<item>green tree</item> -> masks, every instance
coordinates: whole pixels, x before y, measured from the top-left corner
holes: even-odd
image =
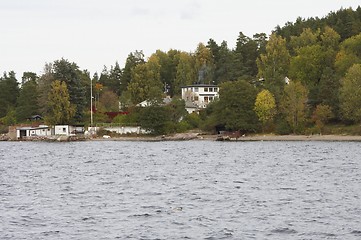
[[[212,39],[211,38],[208,42],[207,46],[211,51],[214,61],[214,71],[213,82],[214,84],[218,84],[222,82],[233,80],[237,80],[238,77],[236,67],[238,66],[236,63],[235,56],[234,52],[229,49],[226,41],[222,41],[221,45],[220,46]]]
[[[338,75],[338,76],[343,77],[350,67],[355,64],[360,63],[361,63],[361,33],[357,35],[349,38],[342,42],[340,46],[340,50],[337,54],[336,58],[335,65]]]
[[[284,90],[284,94],[281,103],[281,109],[283,113],[286,118],[286,120],[293,130],[294,135],[299,131],[300,131],[306,119],[306,109],[307,95],[308,93],[306,88],[302,85],[300,81],[292,81],[287,85],[285,86]]]
[[[121,95],[127,90],[128,86],[132,79],[132,74],[133,70],[137,65],[146,63],[145,62],[144,57],[144,55],[142,51],[135,51],[134,53],[130,53],[127,58],[126,61],[125,66],[122,71],[122,75],[120,81],[120,95]]]
[[[181,87],[184,86],[192,84],[196,81],[196,76],[195,72],[194,67],[195,62],[193,57],[188,53],[182,51],[179,55],[179,62],[177,66],[176,72],[176,76],[174,84],[174,95],[180,96],[181,94]]]
[[[107,67],[105,65],[98,81],[98,82],[102,84],[106,89],[111,91],[115,93],[115,94],[119,96],[121,88],[120,86],[121,82],[122,74],[122,70],[119,66],[118,61],[117,63],[116,61],[115,66],[111,66],[110,70],[108,71]]]
[[[170,120],[175,123],[179,122],[182,119],[187,115],[187,112],[185,108],[185,101],[181,99],[175,98],[173,98],[171,102],[165,106],[169,114]]]
[[[260,56],[257,60],[258,72],[258,76],[264,79],[266,88],[270,90],[275,96],[278,101],[284,86],[284,79],[288,73],[290,59],[290,55],[287,49],[286,44],[286,40],[280,36],[275,35],[277,34],[272,34],[266,46],[266,52]]]
[[[356,122],[361,122],[361,104],[360,106],[361,98],[361,64],[355,64],[347,72],[345,77],[342,82],[342,85],[340,89],[340,108],[342,116],[345,120],[350,120]]]
[[[151,56],[148,60],[148,62],[144,64],[140,64],[135,67],[132,74],[132,81],[128,85],[128,90],[131,96],[131,100],[135,105],[145,100],[147,100],[155,104],[161,100],[163,93],[163,86],[160,79],[160,68],[159,59],[155,56]]]
[[[258,56],[258,48],[259,46],[257,42],[249,37],[240,32],[236,43],[236,47],[233,52],[234,56],[234,60],[233,74],[232,79],[245,79],[250,80],[254,78],[257,74],[257,67],[256,60]]]
[[[158,106],[149,106],[151,107],[140,108],[139,113],[138,120],[142,128],[148,131],[152,134],[157,135],[167,134],[168,132],[167,125],[170,121],[169,115],[167,111],[164,107]]]
[[[10,108],[7,112],[6,116],[2,117],[1,119],[0,117],[0,122],[6,126],[10,126],[15,124],[17,123],[16,118],[16,113],[14,109],[12,108]]]
[[[338,116],[339,108],[339,96],[340,82],[336,76],[333,69],[328,67],[323,70],[323,72],[318,87],[318,99],[315,101],[320,104],[329,105],[332,109],[335,115]]]
[[[180,51],[170,49],[167,53],[159,50],[158,49],[154,55],[158,58],[160,67],[160,79],[163,85],[164,92],[168,95],[173,96],[174,94],[174,83],[176,75],[176,69],[179,61],[179,57]]]
[[[47,104],[48,98],[48,94],[51,90],[51,85],[53,81],[55,81],[53,74],[53,68],[52,63],[46,63],[43,70],[44,73],[39,77],[38,82],[38,105],[40,109],[40,113],[44,116],[46,115],[47,109],[48,108]]]
[[[276,113],[276,104],[275,99],[272,93],[267,90],[261,90],[263,91],[259,92],[256,98],[254,109],[258,117],[258,118],[262,124],[262,130],[264,133],[265,126],[273,121],[273,119]]]
[[[20,92],[19,96],[17,100],[16,113],[16,117],[19,122],[23,121],[32,116],[33,115],[39,114],[38,97],[38,88],[37,83],[33,80],[28,80],[30,81],[25,81],[20,90]]]
[[[297,52],[297,50],[301,48],[318,44],[319,42],[320,29],[314,32],[313,30],[309,28],[305,28],[302,33],[298,36],[291,36],[290,44],[293,49]]]
[[[325,53],[321,45],[309,45],[311,46],[300,47],[297,51],[297,55],[292,58],[291,60],[289,74],[291,79],[298,79],[309,91],[309,101],[314,104],[317,103],[318,97],[318,91],[319,83],[322,77],[323,71],[325,68]]]
[[[73,120],[76,122],[83,122],[83,115],[86,103],[85,94],[85,86],[82,86],[80,77],[81,73],[78,66],[73,61],[72,63],[65,59],[64,59],[54,61],[53,66],[53,75],[54,79],[56,79],[60,81],[64,81],[67,85],[70,98],[70,103],[76,107],[75,115]]]
[[[67,86],[64,81],[55,80],[51,85],[51,90],[48,96],[48,100],[47,104],[48,106],[48,110],[44,120],[50,125],[63,124],[70,124],[71,121],[76,111],[75,106],[71,104]]]
[[[22,79],[22,83],[21,83],[22,85],[29,81],[34,81],[35,83],[38,79],[38,77],[36,73],[30,72],[24,72],[23,75]]]
[[[255,131],[257,128],[257,117],[253,109],[257,93],[257,92],[254,86],[243,80],[237,80],[239,81],[221,83],[220,87],[219,96],[219,101],[216,101],[214,107],[215,109],[212,114],[216,117],[213,118],[216,119],[216,124],[224,126],[227,130],[234,131],[240,130],[249,132],[250,131]]]
[[[4,72],[3,77],[0,77],[0,118],[6,116],[8,111],[15,108],[18,95],[19,95],[19,91],[18,82],[15,75],[15,72],[11,71],[8,73]]]

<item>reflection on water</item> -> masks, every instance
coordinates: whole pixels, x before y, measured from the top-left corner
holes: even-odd
[[[334,142],[235,142],[229,143],[202,141],[184,142],[94,142],[60,143],[0,142],[0,239],[361,239],[361,212],[360,188],[361,176],[360,143]]]

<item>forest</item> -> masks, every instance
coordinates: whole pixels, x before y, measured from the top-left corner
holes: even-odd
[[[158,50],[146,59],[141,49],[128,54],[124,67],[119,66],[118,62],[91,76],[87,70],[80,69],[77,64],[66,59],[60,59],[44,65],[43,73],[39,76],[32,72],[24,72],[20,80],[16,78],[16,73],[12,71],[4,72],[0,79],[0,132],[7,132],[7,126],[18,124],[27,124],[33,115],[41,115],[46,124],[90,124],[90,93],[92,88],[93,98],[94,123],[114,123],[128,125],[138,124],[156,134],[165,134],[185,131],[196,128],[213,132],[217,130],[238,131],[249,133],[302,134],[339,133],[361,134],[361,22],[361,6],[354,10],[350,8],[331,12],[323,18],[297,18],[295,22],[288,22],[283,26],[276,26],[272,34],[259,33],[249,37],[240,32],[234,48],[230,49],[226,41],[218,43],[211,39],[206,43],[198,43],[193,53],[172,49],[166,52]],[[219,98],[198,114],[186,114],[184,102],[181,98],[181,87],[197,83],[219,85]],[[166,95],[172,97],[172,102],[167,105],[162,104],[162,100]],[[153,103],[148,107],[138,107],[137,104],[145,100]],[[119,112],[123,113],[113,118],[109,118],[109,112]]]

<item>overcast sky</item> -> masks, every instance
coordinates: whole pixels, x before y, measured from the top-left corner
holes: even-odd
[[[19,81],[24,71],[31,71],[41,75],[45,63],[64,58],[76,63],[82,69],[87,69],[92,73],[101,72],[104,66],[111,67],[117,60],[122,68],[128,55],[136,50],[143,50],[146,58],[158,49],[165,51],[176,49],[190,52],[195,50],[199,42],[207,43],[211,37],[219,44],[226,39],[230,48],[234,47],[239,31],[250,37],[257,33],[264,32],[268,35],[278,25],[282,26],[288,21],[294,22],[299,15],[304,18],[326,16],[328,12],[350,7],[354,9],[360,4],[360,0],[251,0],[247,1],[239,0],[0,0],[0,72],[15,70]]]

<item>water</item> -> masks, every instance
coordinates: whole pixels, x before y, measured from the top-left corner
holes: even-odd
[[[84,142],[62,143],[24,142],[0,142],[0,239],[202,239],[361,239],[361,159],[361,143],[349,142],[230,142],[191,141],[187,142]]]

